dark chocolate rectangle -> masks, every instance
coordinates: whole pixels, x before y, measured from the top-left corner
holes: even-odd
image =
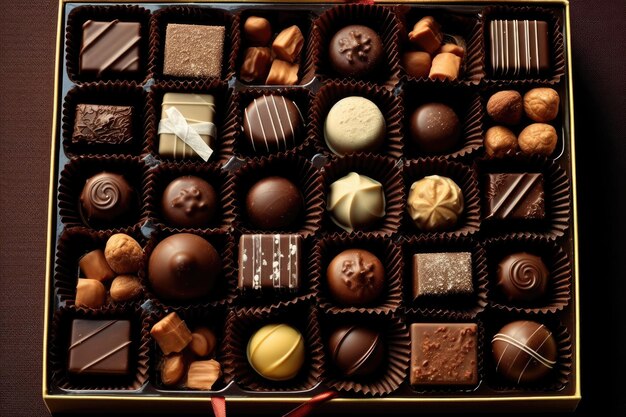
[[[239,244],[239,264],[238,289],[262,290],[271,289],[290,290],[295,291],[299,288],[300,284],[301,244],[302,239],[300,235],[294,234],[256,234],[252,235],[242,235]]]
[[[104,74],[108,73],[127,74],[131,75],[137,73],[140,68],[140,56],[141,24],[137,22],[122,22],[116,19],[112,21],[98,21],[88,20],[83,25],[83,33],[79,59],[80,74],[90,74],[99,78]]]
[[[95,105],[90,104],[78,104],[76,108],[76,114],[74,128],[72,138],[72,143],[80,143],[98,145],[122,145],[131,143],[133,139],[133,108],[129,106]]]
[[[494,75],[508,77],[512,77],[528,75],[538,75],[544,73],[549,69],[550,59],[548,25],[546,21],[530,20],[493,20],[489,22],[491,67]]]
[[[512,220],[541,220],[545,218],[544,180],[542,173],[496,173],[492,174],[488,174],[486,180],[486,219]]]

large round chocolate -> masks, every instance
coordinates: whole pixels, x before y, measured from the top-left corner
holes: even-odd
[[[386,124],[384,116],[376,104],[366,98],[357,96],[352,96],[341,99],[333,105],[326,118],[324,125],[324,136],[327,145],[332,152],[341,156],[356,152],[369,152],[376,151],[383,145],[386,133]]]
[[[246,197],[246,208],[248,219],[252,226],[265,230],[287,229],[294,226],[301,217],[304,205],[303,198],[297,186],[292,182],[283,177],[273,176],[262,179],[250,188]]]
[[[450,151],[455,148],[458,144],[461,133],[461,127],[459,119],[453,109],[446,105],[441,103],[429,103],[420,106],[414,111],[410,119],[410,125],[411,139],[416,147],[422,152],[429,153],[445,153]]]
[[[218,197],[216,192],[212,185],[201,178],[194,176],[184,176],[176,179],[169,183],[163,193],[161,204],[162,213],[167,223],[175,227],[200,228],[208,226],[213,220],[217,211]]]
[[[369,304],[378,299],[383,291],[385,274],[384,268],[381,262],[375,255],[368,251],[360,249],[348,249],[337,255],[329,264],[326,275],[329,291],[337,303],[344,305],[357,306],[361,306]]]
[[[274,95],[269,95],[256,98],[248,105],[244,112],[243,130],[246,138],[253,151],[258,152],[275,152],[287,150],[296,146],[303,124],[303,118],[298,107],[293,101],[282,96]]]
[[[557,345],[551,331],[542,324],[531,321],[515,321],[504,326],[492,339],[492,351],[497,371],[505,378],[516,383],[527,383],[537,381],[548,375],[556,365],[557,357]]]
[[[182,301],[202,297],[208,295],[222,271],[222,264],[220,256],[214,247],[208,241],[197,235],[186,233],[182,233],[169,236],[160,242],[154,249],[149,260],[148,275],[151,286],[156,295],[162,299]]]
[[[379,370],[385,358],[385,349],[381,335],[376,331],[360,326],[347,325],[339,327],[331,334],[328,344],[331,358],[334,363],[342,374],[348,377],[365,377],[370,376]]]
[[[540,257],[528,253],[522,252],[509,255],[502,260],[498,266],[497,276],[498,278],[497,285],[502,293],[509,301],[516,302],[531,302],[536,301],[544,297],[548,286],[549,272],[546,266]]]
[[[277,381],[282,381],[291,379],[295,377],[303,366],[305,358],[305,348],[302,334],[297,329],[285,324],[269,324],[259,329],[250,339],[247,346],[247,357],[249,362],[252,367],[258,374],[267,379]]]
[[[135,200],[136,198],[134,190],[122,175],[108,172],[102,172],[87,179],[80,195],[81,215],[86,224],[119,222],[126,215],[135,208]]]
[[[384,57],[384,53],[382,41],[377,33],[368,27],[360,25],[350,25],[338,31],[331,40],[329,47],[329,58],[332,68],[338,73],[343,76],[362,78],[375,75],[380,67]]]

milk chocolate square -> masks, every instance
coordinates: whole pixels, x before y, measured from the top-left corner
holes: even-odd
[[[287,290],[295,291],[299,288],[301,279],[300,273],[301,263],[301,236],[296,234],[250,234],[241,236],[239,244],[239,262],[238,289],[243,290]]]
[[[473,293],[472,270],[471,252],[451,253],[421,253],[413,255],[413,297],[418,298],[424,296],[469,295]]]
[[[198,77],[207,78],[211,77],[220,78],[222,67],[225,27],[221,26],[192,25],[182,24],[168,24],[166,28],[166,34],[164,54],[164,74],[181,77]]]
[[[411,340],[410,382],[412,386],[451,385],[470,386],[478,384],[477,345],[477,325],[472,323],[413,323],[410,328]]]
[[[100,21],[88,20],[83,25],[83,33],[81,47],[79,55],[79,71],[81,75],[90,75],[101,78],[108,74],[135,75],[140,69],[140,63],[141,51],[140,47],[141,35],[141,25],[137,22],[122,22],[116,19],[112,21]]]
[[[72,323],[69,351],[68,368],[70,373],[86,375],[123,375],[128,374],[129,370],[131,339],[131,323],[127,320],[100,320],[74,319]]]
[[[540,220],[545,218],[544,180],[542,174],[538,173],[496,173],[492,174],[488,174],[486,180],[486,191],[485,195],[486,205],[486,219],[511,220]]]

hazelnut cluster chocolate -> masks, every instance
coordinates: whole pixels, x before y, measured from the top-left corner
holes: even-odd
[[[571,308],[572,260],[570,201],[567,98],[559,20],[555,10],[483,5],[407,8],[372,5],[304,5],[296,10],[254,4],[207,8],[189,5],[74,7],[67,18],[67,88],[63,125],[65,166],[59,167],[58,212],[60,223],[54,286],[59,297],[55,298],[54,373],[50,380],[67,390],[134,389],[144,384],[150,395],[172,397],[191,389],[253,398],[262,391],[295,397],[316,389],[333,389],[353,397],[384,396],[401,399],[462,394],[468,398],[568,392],[573,388],[571,337],[576,325]]]

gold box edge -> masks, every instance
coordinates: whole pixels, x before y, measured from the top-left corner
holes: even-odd
[[[567,408],[574,411],[582,397],[581,387],[580,350],[580,326],[578,240],[578,231],[575,144],[575,134],[570,19],[570,0],[430,0],[412,1],[403,1],[407,3],[475,3],[547,3],[562,4],[565,8],[568,81],[570,124],[570,147],[572,190],[574,259],[574,279],[575,333],[576,337],[575,350],[575,394],[564,396],[489,397],[466,398],[462,397],[432,398],[365,398],[361,399],[349,398],[337,398],[330,401],[336,403],[348,403],[357,402],[366,404],[371,402],[378,403],[423,403],[458,402],[477,403],[490,402],[494,403],[527,401],[532,402],[542,402],[546,401],[558,403],[565,402],[572,406]],[[47,379],[47,351],[50,299],[52,243],[53,237],[53,219],[55,195],[57,155],[56,148],[57,140],[59,85],[63,16],[65,3],[189,3],[184,0],[137,0],[128,2],[115,0],[85,1],[59,0],[55,54],[52,133],[51,146],[46,259],[43,340],[42,397],[49,412],[56,412],[51,405],[60,401],[81,402],[91,400],[112,400],[124,402],[144,401],[198,403],[209,402],[211,397],[139,397],[120,395],[103,396],[93,395],[81,395],[73,396],[48,394]],[[272,402],[299,403],[308,400],[310,397],[271,397],[269,398],[230,398],[228,402],[243,403],[268,403]],[[272,3],[276,2],[293,3],[342,3],[341,1],[309,0],[214,0],[206,3]],[[381,0],[377,3],[397,3],[402,1],[394,0]]]

